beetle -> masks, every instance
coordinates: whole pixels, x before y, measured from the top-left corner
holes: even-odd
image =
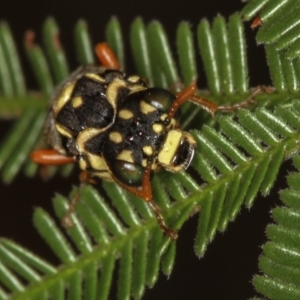
[[[154,173],[162,169],[173,172],[177,172],[187,169],[191,162],[197,144],[191,134],[181,130],[177,115],[178,108],[184,103],[189,100],[201,106],[212,114],[218,110],[230,111],[248,105],[253,96],[241,103],[230,106],[219,106],[199,96],[195,95],[197,88],[194,82],[184,90],[176,94],[172,93],[168,90],[149,86],[146,80],[137,76],[126,76],[120,69],[118,61],[112,51],[106,43],[98,43],[95,49],[101,65],[89,65],[80,67],[58,86],[51,99],[45,127],[45,140],[51,149],[44,149],[36,150],[31,153],[31,159],[35,162],[41,164],[61,164],[78,162],[80,168],[88,178],[93,177],[115,182],[123,188],[141,198],[149,204],[156,216],[159,225],[166,234],[173,239],[177,239],[177,232],[167,227],[159,208],[155,203],[152,196],[151,178]],[[65,218],[67,224],[71,213],[76,205],[72,203]]]

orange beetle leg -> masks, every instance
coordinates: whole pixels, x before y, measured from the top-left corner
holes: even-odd
[[[258,86],[247,99],[241,102],[231,105],[218,105],[200,96],[195,95],[196,90],[197,92],[197,87],[195,82],[194,82],[181,92],[177,94],[177,98],[173,103],[169,111],[168,115],[168,119],[171,119],[173,117],[177,110],[181,105],[189,100],[194,103],[200,106],[211,114],[214,115],[215,112],[218,111],[232,112],[238,109],[249,106],[250,104],[254,102],[254,97],[258,94],[264,92],[269,93],[273,93],[274,89],[268,87],[262,86]]]
[[[67,211],[61,221],[61,222],[63,226],[68,228],[74,226],[74,224],[71,218],[72,213],[75,211],[78,201],[79,203],[81,191],[81,185],[78,189],[77,193],[75,195],[72,199],[70,203]],[[96,181],[91,177],[90,173],[86,171],[82,171],[79,177],[81,183],[97,184],[96,183]]]
[[[157,219],[159,225],[162,229],[169,237],[173,239],[177,239],[178,235],[177,232],[170,229],[166,226],[163,216],[162,216],[159,208],[152,199],[152,189],[150,179],[151,167],[152,163],[148,162],[147,166],[144,172],[143,177],[142,185],[141,189],[134,187],[125,185],[121,183],[116,179],[114,178],[117,183],[121,186],[128,191],[141,198],[148,203],[151,208],[153,211]]]
[[[176,99],[173,103],[169,111],[168,116],[169,119],[172,119],[178,109],[181,105],[187,101],[194,95],[197,90],[196,82],[194,82],[185,89],[179,93],[177,95]]]
[[[55,150],[51,149],[40,149],[32,152],[31,151],[30,157],[32,161],[38,164],[47,165],[62,165],[75,162],[75,158],[66,156],[59,153]]]
[[[259,86],[253,90],[249,97],[245,100],[234,104],[228,105],[218,105],[205,99],[198,96],[192,96],[191,101],[199,105],[213,115],[216,111],[233,112],[238,109],[242,108],[247,107],[255,102],[255,96],[256,96],[261,93],[265,93],[269,94],[274,92],[275,88],[263,86]]]
[[[112,69],[120,69],[120,65],[119,62],[111,48],[109,47],[107,43],[98,43],[95,47],[95,51],[98,58],[101,64],[105,67]]]
[[[192,82],[192,84],[190,85],[185,89],[179,93],[178,93],[175,101],[174,101],[168,114],[168,118],[171,119],[174,115],[179,107],[183,104],[189,100],[196,104],[201,106],[204,109],[213,115],[215,111],[219,110],[220,106],[204,98],[199,96],[195,96],[195,93],[197,90],[196,82]]]
[[[74,224],[71,218],[72,213],[75,211],[76,207],[77,204],[80,198],[80,193],[81,187],[79,187],[79,189],[76,193],[69,205],[67,212],[66,212],[61,221],[61,223],[64,227],[69,228],[74,226]]]
[[[79,178],[81,183],[94,184],[96,184],[97,183],[95,179],[93,177],[92,179],[91,173],[90,173],[87,171],[82,171],[80,174]]]

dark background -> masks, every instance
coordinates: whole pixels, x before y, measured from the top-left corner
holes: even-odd
[[[270,219],[269,210],[275,206],[278,196],[276,191],[266,197],[256,202],[250,212],[246,209],[242,210],[235,222],[231,223],[225,233],[218,233],[215,239],[206,252],[205,257],[199,260],[193,250],[193,244],[196,231],[197,216],[186,223],[181,231],[179,236],[176,262],[173,273],[167,278],[161,274],[157,284],[151,289],[147,289],[144,299],[170,299],[177,300],[185,298],[192,299],[246,299],[255,295],[251,282],[253,275],[259,272],[257,266],[257,259],[261,252],[260,246],[266,241],[265,234],[265,228]],[[66,51],[69,55],[69,61],[72,67],[76,68],[76,63],[73,49],[73,27],[79,18],[85,19],[88,23],[94,43],[104,40],[104,26],[112,15],[116,15],[121,22],[126,39],[129,30],[130,24],[136,16],[142,16],[145,22],[155,19],[161,20],[169,35],[171,42],[174,46],[177,24],[182,20],[189,21],[195,33],[199,21],[204,17],[211,21],[219,13],[226,17],[232,13],[241,9],[243,5],[240,0],[180,1],[154,0],[150,1],[116,0],[107,1],[95,0],[75,1],[65,0],[61,1],[55,0],[47,1],[30,0],[26,1],[7,1],[1,4],[0,19],[8,20],[21,52],[25,29],[36,30],[38,42],[42,24],[47,16],[53,16],[56,20],[61,29],[61,39]],[[58,176],[46,183],[37,177],[32,179],[26,178],[20,174],[10,186],[0,185],[0,236],[11,238],[54,263],[58,260],[53,256],[44,242],[38,235],[32,225],[32,215],[34,207],[41,206],[52,213],[51,201],[42,204],[40,199],[52,199],[55,190],[67,196],[73,184],[78,184],[78,173],[66,180]],[[249,29],[250,24],[246,23],[246,32],[248,40],[248,57],[250,69],[250,82],[253,87],[259,84],[269,84],[268,73],[264,60],[263,46],[257,47],[254,40],[255,33]],[[28,74],[27,83],[30,88],[35,88],[36,84],[30,72],[26,57],[22,54],[21,59],[25,70]],[[0,138],[4,137],[5,129],[12,125],[8,122],[1,122]],[[285,185],[284,176],[276,184],[276,190],[283,189]],[[200,82],[205,88],[205,78],[200,71]],[[134,70],[129,60],[126,70]]]

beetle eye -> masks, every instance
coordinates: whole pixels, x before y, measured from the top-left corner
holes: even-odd
[[[184,169],[188,169],[187,168],[190,164],[194,154],[194,145],[191,145],[189,141],[187,139],[183,139],[181,142],[181,143],[176,152],[176,154],[172,163],[173,163],[174,167],[180,166]]]
[[[144,91],[143,90],[143,94],[142,99],[149,104],[154,107],[159,111],[165,113],[167,113],[171,107],[172,103],[174,102],[176,98],[174,94],[165,89],[159,88],[150,88]]]
[[[142,184],[144,169],[141,165],[128,162],[116,159],[111,165],[111,170],[115,177],[122,183],[126,185],[133,186],[142,186]]]

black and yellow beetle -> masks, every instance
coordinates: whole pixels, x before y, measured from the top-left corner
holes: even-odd
[[[179,123],[175,116],[177,110],[186,100],[191,100],[212,113],[218,110],[232,110],[243,105],[226,107],[220,106],[194,95],[196,88],[195,83],[176,95],[167,90],[160,88],[149,88],[146,81],[137,76],[126,76],[119,70],[118,63],[113,53],[105,43],[96,45],[96,52],[102,65],[98,66],[90,65],[81,67],[77,70],[64,82],[57,89],[53,97],[46,122],[45,133],[46,142],[54,150],[36,150],[31,155],[32,160],[41,164],[62,164],[72,162],[78,162],[81,169],[91,176],[114,182],[148,202],[155,213],[160,227],[172,238],[177,238],[177,233],[167,227],[157,205],[153,202],[151,184],[150,180],[152,173],[162,168],[172,172],[176,172],[186,169],[192,160],[196,143],[192,136],[187,132],[181,130]]]

